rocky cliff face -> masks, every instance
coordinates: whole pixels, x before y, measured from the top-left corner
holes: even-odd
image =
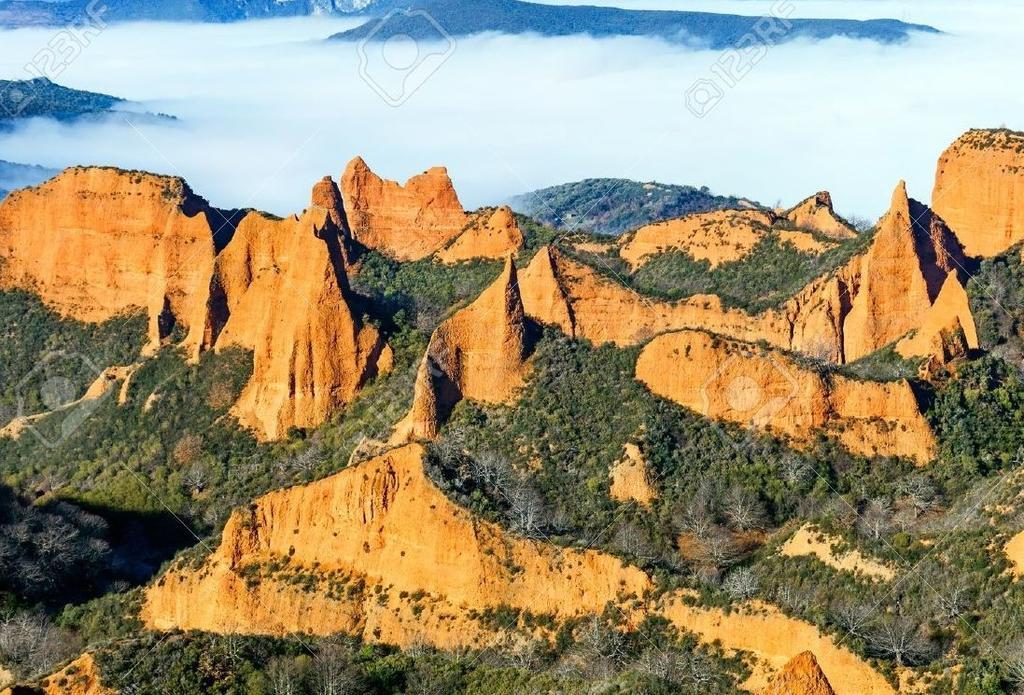
[[[186,331],[185,345],[193,356],[209,345],[206,308],[216,248],[230,241],[234,228],[232,216],[214,209],[193,193],[182,179],[102,168],[72,168],[39,187],[17,191],[0,204],[0,255],[4,260],[0,275],[1,286],[23,288],[35,291],[52,310],[82,321],[97,322],[134,310],[146,310],[149,317],[149,349],[154,349],[176,327]]]
[[[809,197],[784,213],[785,218],[799,228],[808,229],[815,231],[827,237],[838,240],[850,239],[856,237],[856,231],[844,220],[835,213],[830,193],[826,191],[821,191]]]
[[[601,611],[606,604],[627,596],[640,597],[651,585],[644,573],[596,551],[567,550],[506,535],[496,526],[479,520],[451,503],[425,476],[422,465],[423,447],[414,444],[402,447],[311,485],[271,493],[231,516],[217,551],[198,569],[174,568],[148,590],[142,617],[150,627],[163,630],[175,628],[278,635],[294,632],[361,634],[365,639],[405,645],[420,640],[447,646],[478,644],[483,629],[465,615],[470,610],[505,605],[565,617]],[[317,582],[304,588],[287,580],[293,575],[308,575]],[[373,586],[386,587],[386,600],[380,600]],[[410,609],[419,603],[419,619]]]
[[[213,313],[224,324],[215,344],[218,350],[235,344],[254,352],[253,374],[232,411],[241,423],[265,439],[278,439],[291,427],[312,427],[321,423],[334,411],[351,400],[365,381],[375,375],[385,348],[376,329],[363,323],[350,309],[345,268],[346,231],[337,224],[343,213],[329,194],[330,185],[314,190],[313,205],[300,217],[275,220],[254,212],[241,221],[234,239],[216,261]]]
[[[476,259],[502,259],[516,253],[524,244],[524,236],[510,208],[505,205],[492,210],[483,210],[472,216],[465,229],[452,243],[435,254],[436,259],[447,264]]]
[[[970,256],[983,257],[996,255],[1024,239],[1024,134],[1005,130],[972,130],[960,137],[941,156],[938,163],[932,201],[935,210],[951,227]]]
[[[699,295],[674,303],[645,297],[550,248],[543,248],[522,273],[523,300],[528,314],[541,322],[558,326],[567,334],[600,343],[611,342],[620,345],[638,344],[667,329],[699,328],[753,342],[764,341],[773,346],[838,363],[851,362],[917,331],[922,339],[906,346],[907,354],[944,360],[950,355],[939,351],[933,334],[946,329],[951,313],[964,328],[966,347],[977,348],[977,340],[964,295],[956,293],[957,276],[965,261],[957,240],[937,215],[908,197],[903,183],[894,190],[891,208],[881,220],[871,246],[840,269],[816,279],[780,307],[757,315],[723,308],[717,296]],[[940,306],[931,311],[949,277],[955,277]],[[634,247],[637,262],[658,249]]]
[[[964,265],[962,252],[944,223],[924,206],[910,200],[902,181],[893,193],[891,207],[879,224],[875,238],[868,252],[858,259],[860,283],[844,322],[844,352],[847,360],[851,361],[868,354],[896,340],[919,327],[922,319],[937,297],[946,278]]]
[[[799,443],[809,442],[815,433],[822,430],[836,437],[848,450],[868,456],[887,455],[908,457],[924,465],[934,456],[935,440],[907,381],[878,383],[853,380],[837,375],[823,375],[801,366],[778,351],[690,330],[660,335],[643,348],[637,363],[635,376],[653,392],[708,417],[770,431]]]
[[[457,402],[465,398],[490,403],[510,402],[521,387],[527,370],[526,358],[529,347],[528,329],[514,264],[509,257],[499,278],[472,303],[441,323],[432,336],[418,371],[412,410],[396,429],[395,441],[433,438]]]
[[[773,679],[768,688],[763,691],[764,695],[836,695],[834,691],[812,652],[806,651],[794,656]]]
[[[841,695],[893,693],[883,677],[860,659],[806,622],[789,618],[767,604],[746,604],[731,611],[693,606],[687,592],[671,592],[655,602],[649,598],[653,584],[643,572],[597,551],[569,549],[516,537],[454,505],[423,473],[424,447],[410,443],[313,484],[272,492],[231,515],[216,551],[197,568],[184,563],[172,568],[146,590],[142,617],[147,626],[155,630],[196,629],[222,633],[286,635],[296,633],[327,635],[340,632],[359,636],[368,641],[403,645],[424,643],[446,648],[487,646],[506,637],[471,616],[502,605],[551,615],[559,620],[600,613],[610,604],[620,607],[627,627],[639,624],[646,615],[660,615],[708,643],[718,641],[724,648],[748,651],[773,673],[803,649],[814,649],[828,678],[842,685]]]
[[[314,186],[311,207],[301,215],[279,220],[257,212],[230,214],[211,208],[179,179],[108,169],[71,169],[40,187],[19,192],[0,205],[0,283],[34,291],[55,311],[92,323],[140,308],[149,312],[149,352],[155,349],[177,329],[184,334],[183,345],[193,359],[206,349],[238,345],[254,351],[254,372],[233,412],[262,439],[280,438],[290,426],[313,427],[352,398],[359,386],[374,374],[385,349],[376,330],[366,325],[349,309],[345,268],[350,240],[340,191],[329,178]]]
[[[380,251],[399,260],[416,260],[427,257],[442,248],[462,232],[469,220],[463,209],[446,170],[442,167],[436,167],[409,179],[404,186],[395,181],[385,180],[373,173],[362,159],[358,157],[350,162],[342,175],[341,188],[352,234],[355,240],[366,247]]]
[[[104,686],[98,669],[92,654],[85,653],[62,669],[33,685],[21,685],[0,691],[0,695],[116,695],[116,691]]]

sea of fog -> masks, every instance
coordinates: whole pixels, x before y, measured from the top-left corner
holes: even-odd
[[[713,190],[788,205],[820,189],[830,189],[840,212],[866,217],[881,214],[898,179],[907,179],[912,196],[928,200],[937,156],[947,144],[968,127],[1024,127],[1024,91],[1020,90],[1019,28],[1024,25],[1024,3],[988,0],[792,0],[794,16],[893,17],[943,28],[945,35],[917,35],[906,44],[889,46],[841,39],[780,44],[743,59],[691,45],[671,45],[655,40],[478,36],[420,48],[400,43],[361,52],[357,45],[320,40],[357,23],[353,20],[318,18],[264,21],[227,25],[137,24],[106,26],[55,79],[68,86],[119,95],[139,103],[138,109],[175,114],[177,122],[156,122],[124,114],[77,126],[34,120],[0,136],[0,159],[58,167],[74,164],[104,164],[182,175],[201,194],[222,207],[259,207],[281,215],[304,207],[312,182],[326,174],[337,176],[351,157],[361,154],[381,176],[402,180],[438,163],[447,166],[467,207],[496,202],[521,191],[587,177],[608,176],[708,186]],[[55,30],[0,31],[0,79],[26,78],[26,68],[55,37]],[[618,0],[619,6],[729,11],[755,15],[771,11],[773,0]],[[687,92],[700,103],[716,102],[699,117],[687,105]],[[692,85],[711,82],[711,93],[693,93]]]

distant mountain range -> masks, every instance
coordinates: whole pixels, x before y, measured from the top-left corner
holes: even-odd
[[[346,40],[384,40],[395,35],[408,35],[418,40],[439,38],[438,25],[448,36],[461,36],[490,31],[513,34],[532,33],[544,36],[574,35],[655,37],[674,42],[698,42],[716,49],[735,45],[753,29],[758,17],[701,12],[630,10],[608,7],[545,5],[509,0],[103,0],[101,17],[104,22],[151,20],[168,21],[229,22],[248,19],[292,16],[365,14],[373,17],[365,24],[331,37]],[[860,21],[841,19],[785,19],[790,24],[780,33],[773,33],[775,42],[799,38],[822,39],[839,36],[890,43],[905,40],[912,31],[937,32],[935,28],[888,19]],[[76,24],[89,20],[91,0],[0,0],[0,27]],[[422,14],[395,13],[382,25],[380,19],[400,10],[424,10],[434,21],[426,21]]]
[[[49,118],[66,122],[117,112],[124,112],[148,118],[173,119],[172,116],[142,112],[134,112],[124,107],[130,103],[119,97],[65,87],[43,77],[29,80],[0,80],[0,132],[11,129],[17,120],[32,118]]]
[[[715,195],[706,188],[609,178],[594,178],[554,186],[515,196],[508,203],[517,211],[530,216],[558,229],[569,230],[578,229],[602,234],[617,235],[649,223],[680,217],[688,214],[730,208],[758,207],[756,203],[741,197]]]
[[[170,21],[228,22],[259,18],[352,13],[365,7],[374,0],[104,0],[97,6],[107,8],[99,14],[104,22],[135,21],[147,20]],[[91,0],[0,0],[0,26],[46,26],[81,23],[89,19]]]
[[[417,40],[437,39],[440,35],[438,27],[450,36],[462,36],[485,32],[516,34],[530,33],[545,36],[563,36],[584,34],[601,37],[624,36],[653,37],[680,43],[696,42],[717,49],[737,45],[762,21],[760,17],[685,11],[628,10],[611,7],[546,5],[510,0],[383,0],[372,5],[372,13],[386,16],[385,10],[395,12],[385,23],[375,18],[356,28],[334,35],[333,39],[383,41],[395,36],[409,36]],[[775,43],[799,38],[824,39],[839,36],[890,43],[904,40],[914,31],[937,33],[936,29],[923,25],[914,25],[891,19],[861,21],[841,19],[786,19],[787,27],[779,19],[778,31],[771,34]],[[425,11],[433,21],[428,21],[422,13],[399,11],[406,9]]]
[[[0,160],[0,201],[12,190],[36,185],[56,175],[59,171],[36,165],[21,164]]]

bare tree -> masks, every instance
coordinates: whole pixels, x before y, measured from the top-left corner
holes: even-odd
[[[741,567],[732,572],[728,575],[723,583],[723,589],[731,595],[735,600],[745,600],[751,598],[757,593],[759,586],[758,578],[755,572],[750,567]]]
[[[811,603],[811,592],[804,587],[785,584],[778,587],[775,592],[777,601],[781,604],[787,607],[792,611],[798,613],[802,613],[807,611]]]
[[[697,537],[700,559],[719,569],[732,565],[739,557],[739,548],[728,531],[720,526],[714,526],[701,537]]]
[[[857,522],[857,529],[862,535],[875,541],[879,540],[892,530],[892,513],[888,500],[881,498],[872,498],[866,505]]]
[[[282,657],[272,661],[269,665],[267,672],[271,695],[299,695],[301,674],[295,660],[287,657]]]
[[[914,473],[901,481],[897,488],[898,493],[907,498],[908,502],[920,513],[927,511],[933,507],[937,494],[935,486],[928,477],[921,473]]]
[[[651,541],[649,535],[646,530],[634,523],[626,521],[619,525],[615,535],[613,543],[624,554],[646,561],[653,560],[658,556],[658,552]]]
[[[577,630],[575,650],[581,659],[584,670],[599,678],[609,678],[615,674],[624,661],[626,653],[623,635],[605,624],[601,618],[595,616],[583,623]]]
[[[726,494],[724,501],[724,514],[733,528],[743,531],[762,527],[764,520],[764,509],[756,494],[734,485]]]
[[[637,670],[650,677],[671,683],[687,692],[697,692],[715,681],[715,667],[704,654],[683,652],[676,649],[668,649],[649,649],[643,653],[637,663]]]
[[[866,634],[865,638],[870,651],[879,656],[894,660],[898,666],[909,666],[918,665],[927,661],[932,651],[931,643],[924,637],[920,623],[909,616],[888,614],[876,620]]]
[[[834,605],[831,610],[832,620],[850,635],[859,638],[865,638],[866,630],[874,616],[874,607],[866,603],[855,601],[843,601]]]
[[[208,474],[205,466],[199,461],[195,461],[183,477],[183,484],[193,495],[201,493],[205,488],[208,482]]]
[[[541,496],[530,485],[523,483],[518,483],[507,490],[507,497],[512,528],[522,535],[529,538],[538,538],[544,536],[543,530],[546,526],[549,515],[546,504]]]
[[[341,647],[330,643],[319,651],[315,660],[313,681],[315,695],[348,695],[352,692],[356,692],[359,685],[359,678],[350,663],[349,654]]]
[[[58,628],[54,625],[41,613],[20,612],[0,615],[0,663],[4,664],[20,677],[29,678],[50,672],[56,664],[70,656],[72,649]]]
[[[685,531],[700,539],[709,533],[715,524],[715,514],[710,493],[705,490],[701,490],[688,501],[676,519],[676,524],[680,530]]]

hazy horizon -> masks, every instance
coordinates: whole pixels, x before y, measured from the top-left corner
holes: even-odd
[[[209,25],[144,23],[108,26],[56,80],[63,85],[126,97],[153,111],[177,115],[174,123],[139,122],[117,115],[99,123],[69,125],[35,120],[0,136],[0,159],[56,167],[78,164],[112,165],[182,175],[198,193],[223,207],[258,207],[282,215],[304,207],[312,183],[325,174],[337,177],[349,159],[359,154],[383,177],[402,180],[433,165],[446,165],[467,208],[497,202],[524,191],[591,177],[617,177],[710,187],[714,191],[788,206],[822,188],[832,191],[839,212],[874,218],[884,210],[897,180],[906,179],[912,195],[927,202],[937,157],[947,144],[969,127],[1024,127],[1024,98],[1005,87],[1014,83],[1014,29],[1024,18],[1024,8],[988,1],[961,8],[950,2],[796,1],[793,16],[890,17],[931,24],[950,33],[940,36],[916,35],[902,46],[836,39],[814,43],[799,41],[775,46],[701,119],[685,109],[685,94],[695,80],[708,77],[721,52],[643,39],[544,38],[484,35],[457,40],[452,55],[398,108],[390,106],[360,78],[357,46],[319,40],[358,23],[356,19],[310,18]],[[28,29],[1,32],[0,79],[26,78],[24,66],[54,34],[54,30]],[[684,4],[686,8],[758,14],[773,4],[759,0],[707,1]],[[665,9],[683,4],[651,1],[600,3]]]

